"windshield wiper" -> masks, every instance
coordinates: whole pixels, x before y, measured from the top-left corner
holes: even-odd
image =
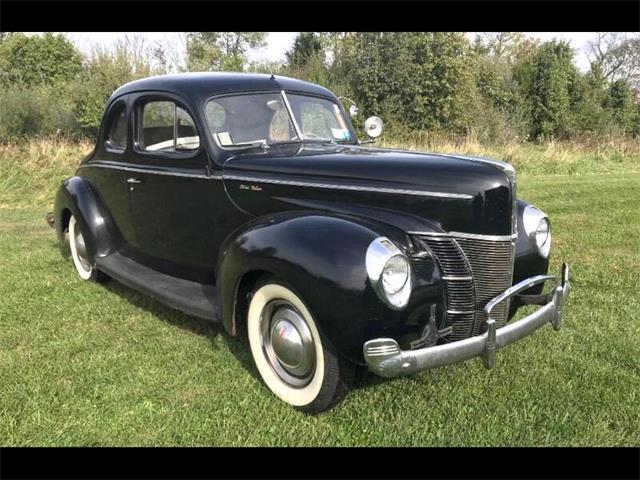
[[[271,147],[263,140],[258,141],[239,143],[233,144],[228,146],[229,149],[235,152],[243,151],[252,149],[257,148],[261,148],[265,151]]]
[[[302,143],[302,140],[298,139],[294,139],[294,140],[281,141],[273,142],[268,145],[271,147],[276,146],[287,145],[291,144]]]
[[[311,143],[318,143],[322,144],[327,143],[336,144],[336,141],[333,139],[309,138],[302,139],[298,139],[286,141],[282,141],[276,142],[269,144],[271,146],[275,146],[300,143],[300,144]]]
[[[228,148],[233,148],[234,151],[244,151],[260,147],[265,150],[275,146],[280,146],[296,144],[314,143],[319,144],[325,144],[327,143],[335,145],[340,144],[334,139],[314,139],[307,138],[303,139],[296,139],[284,141],[280,141],[269,143],[269,144],[264,141],[258,141],[234,144]]]

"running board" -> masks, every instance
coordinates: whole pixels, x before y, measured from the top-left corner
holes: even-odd
[[[113,253],[107,256],[97,259],[96,264],[98,269],[121,283],[153,298],[170,307],[188,314],[214,322],[219,322],[218,292],[215,286],[191,281],[164,274],[143,265],[119,253]]]

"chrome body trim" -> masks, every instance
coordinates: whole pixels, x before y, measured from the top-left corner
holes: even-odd
[[[260,177],[232,175],[224,175],[225,180],[247,181],[286,185],[316,188],[336,189],[340,190],[359,191],[382,193],[411,195],[450,198],[469,200],[473,199],[473,196],[466,194],[460,194],[440,192],[388,188],[376,187],[370,187],[350,185],[330,184],[289,180],[283,180]]]
[[[191,173],[177,172],[170,172],[159,170],[115,165],[111,164],[106,164],[93,162],[92,162],[78,166],[78,170],[85,168],[95,167],[96,168],[103,168],[119,170],[130,172],[145,173],[161,175],[183,177],[219,180],[223,179],[221,175],[189,174]]]
[[[287,109],[288,113],[289,114],[298,138],[298,139],[303,140],[304,138],[302,134],[302,132],[298,124],[296,119],[285,92],[284,90],[281,90],[281,95]]]
[[[484,312],[487,319],[487,331],[481,335],[450,343],[414,350],[401,350],[397,340],[389,338],[380,338],[367,341],[363,347],[364,358],[370,370],[382,377],[393,377],[410,374],[437,367],[464,361],[477,356],[482,357],[485,368],[492,368],[495,363],[496,351],[527,336],[549,322],[557,332],[561,327],[562,321],[563,306],[570,293],[569,270],[567,265],[563,263],[561,283],[554,287],[550,295],[550,301],[535,312],[511,324],[497,329],[491,311],[499,304],[508,300],[515,295],[536,285],[555,280],[556,276],[544,275],[535,276],[518,283],[497,296],[486,305]]]
[[[509,235],[495,235],[479,234],[453,231],[447,232],[431,232],[411,231],[406,232],[411,235],[433,237],[436,239],[439,237],[446,237],[462,238],[483,240],[492,241],[508,241],[517,239],[517,233]]]

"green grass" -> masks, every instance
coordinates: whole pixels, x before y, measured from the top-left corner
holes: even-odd
[[[246,344],[205,323],[171,310],[112,281],[105,286],[79,281],[69,260],[61,258],[53,232],[43,220],[64,167],[10,176],[10,163],[18,160],[0,153],[0,408],[0,445],[294,445],[640,445],[640,177],[629,168],[614,174],[550,175],[520,175],[520,197],[537,204],[551,216],[554,229],[552,267],[556,273],[563,258],[572,265],[573,293],[565,309],[565,325],[559,334],[548,327],[498,353],[496,368],[486,372],[479,359],[395,380],[384,380],[361,371],[355,388],[341,404],[329,412],[313,417],[298,413],[274,397],[258,378]]]

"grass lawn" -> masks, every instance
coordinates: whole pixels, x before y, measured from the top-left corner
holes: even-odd
[[[628,165],[614,174],[520,175],[519,194],[551,215],[553,230],[552,270],[556,273],[563,258],[572,266],[573,293],[565,309],[564,329],[558,334],[548,327],[498,353],[496,368],[486,372],[479,359],[395,380],[384,380],[362,371],[351,394],[335,409],[313,418],[297,412],[275,398],[258,378],[246,342],[231,338],[217,328],[167,308],[112,281],[104,286],[80,281],[70,261],[61,258],[53,231],[44,223],[43,214],[50,209],[57,181],[73,172],[71,168],[50,166],[44,174],[12,169],[6,157],[0,161],[0,445],[416,445],[471,446],[490,445],[640,445],[640,174]]]

